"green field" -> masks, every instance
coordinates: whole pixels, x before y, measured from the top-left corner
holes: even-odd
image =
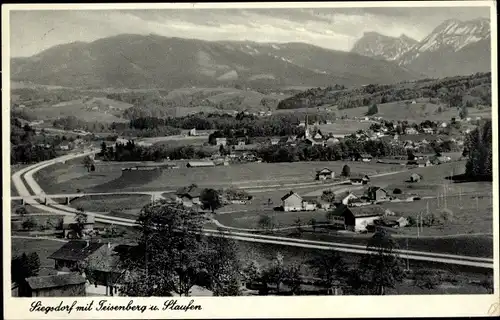
[[[23,253],[30,254],[28,253],[34,252],[38,254],[41,263],[41,267],[40,274],[43,275],[51,274],[55,274],[54,265],[54,260],[46,258],[59,249],[64,243],[60,241],[45,240],[35,239],[27,239],[11,238],[11,252],[12,256],[19,255]]]
[[[112,122],[125,122],[128,120],[121,118],[122,112],[133,105],[118,101],[102,98],[88,98],[64,102],[50,106],[32,107],[29,108],[30,114],[33,114],[36,119],[45,120],[53,120],[62,117],[74,116],[81,120],[90,122],[94,121],[111,123]]]
[[[204,187],[220,187],[233,185],[237,187],[249,187],[274,185],[278,184],[314,182],[315,171],[327,167],[339,173],[345,162],[307,162],[285,163],[251,163],[205,168],[185,168],[186,161],[175,161],[180,167],[179,169],[165,170],[161,173],[140,172],[132,177],[122,176],[121,168],[133,165],[132,163],[107,163],[103,162],[97,163],[95,172],[88,173],[80,163],[59,164],[40,171],[34,176],[47,193],[69,192],[74,193],[78,189],[88,191],[104,192],[112,190],[135,191],[169,190],[194,183]],[[401,169],[399,166],[371,163],[360,163],[348,163],[352,173],[360,173],[373,174]]]
[[[403,101],[380,104],[377,105],[379,111],[374,117],[381,117],[387,120],[406,120],[412,122],[421,122],[430,119],[434,121],[450,121],[451,117],[459,118],[458,111],[457,109],[447,109],[442,112],[437,111],[439,107],[445,110],[445,106],[428,102],[428,99],[417,99],[415,104],[407,104]],[[367,113],[369,106],[356,108],[337,110],[333,109],[337,116],[347,116],[348,118],[359,117],[364,117]],[[468,108],[469,117],[473,117],[480,116],[484,118],[491,118],[491,108],[487,108],[480,110],[476,108]]]
[[[131,195],[96,196],[98,195],[90,196],[86,196],[76,199],[70,203],[70,206],[74,208],[82,208],[86,211],[95,212],[100,212],[121,211],[134,210],[139,211],[143,207],[151,202],[151,196],[145,195],[129,194]]]

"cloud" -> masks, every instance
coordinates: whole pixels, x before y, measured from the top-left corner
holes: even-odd
[[[113,10],[22,11],[11,11],[11,55],[16,56],[27,56],[35,54],[54,45],[76,41],[91,41],[101,38],[124,33],[151,34],[173,37],[195,38],[209,41],[222,40],[245,40],[261,42],[303,42],[338,50],[349,50],[357,39],[362,36],[364,32],[373,31],[392,36],[398,36],[403,33],[419,41],[445,19],[456,18],[464,20],[489,16],[489,9],[479,8],[309,8],[289,9],[277,8],[275,9],[183,9]]]

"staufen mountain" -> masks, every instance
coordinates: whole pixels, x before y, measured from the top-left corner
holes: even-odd
[[[376,32],[365,32],[362,38],[356,42],[351,52],[370,57],[390,61],[396,61],[401,58],[401,56],[410,50],[414,46],[418,44],[418,41],[403,34],[399,37],[392,37],[383,35]]]
[[[123,34],[90,42],[77,42],[55,46],[33,56],[25,58],[12,58],[11,63],[11,79],[17,81],[28,81],[32,83],[73,87],[164,88],[175,88],[195,86],[211,87],[232,84],[241,84],[253,87],[266,86],[322,86],[334,84],[350,86],[378,83],[391,83],[422,78],[423,74],[408,69],[393,62],[376,59],[349,52],[336,51],[302,43],[266,43],[221,41],[217,42],[149,35]]]
[[[490,23],[488,19],[478,19],[467,21],[452,19],[443,22],[421,41],[409,46],[410,41],[396,40],[401,38],[393,38],[379,35],[375,36],[371,33],[365,34],[354,46],[351,51],[371,57],[378,58],[382,57],[386,60],[395,62],[399,65],[413,71],[425,74],[430,77],[441,77],[472,74],[478,72],[491,72],[491,66]]]

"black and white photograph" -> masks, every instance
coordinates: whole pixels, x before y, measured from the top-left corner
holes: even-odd
[[[226,297],[333,296],[423,296],[499,296],[495,275],[498,233],[497,145],[496,56],[496,17],[491,2],[409,6],[399,3],[364,6],[359,3],[326,6],[302,4],[236,4],[232,7],[204,6],[122,8],[117,4],[31,9],[12,5],[2,14],[9,19],[4,65],[3,134],[4,220],[4,261],[11,298],[93,298],[110,302],[119,297]]]

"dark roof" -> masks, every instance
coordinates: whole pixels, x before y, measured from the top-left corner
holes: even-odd
[[[323,169],[317,171],[318,174],[323,172],[324,171],[328,171],[328,173],[332,173],[333,171],[332,170],[327,168],[323,168]]]
[[[61,248],[48,257],[49,259],[62,260],[76,261],[80,261],[85,259],[105,244],[104,243],[81,241],[70,241],[62,246]]]
[[[62,274],[49,276],[33,277],[27,278],[26,280],[30,288],[33,290],[60,287],[69,285],[73,285],[82,284],[86,283],[86,279],[78,273],[69,273],[67,274]]]
[[[302,197],[299,197],[301,196],[292,191],[290,191],[290,192],[286,194],[286,195],[281,198],[282,201],[286,200],[288,198],[292,195],[295,194],[300,198],[302,199]]]
[[[368,188],[367,191],[368,192],[375,192],[379,190],[381,190],[387,193],[388,192],[384,189],[380,187],[376,186],[372,186]]]
[[[345,213],[350,212],[354,215],[353,216],[357,218],[360,217],[383,216],[385,212],[385,211],[382,207],[375,205],[368,206],[362,207],[349,207],[343,204],[341,204],[337,206],[333,212],[333,214],[339,216],[343,216]]]
[[[194,186],[189,186],[187,187],[183,187],[179,189],[176,193],[176,195],[181,196],[188,196],[192,198],[195,198],[200,196],[201,195],[201,191],[198,187]]]

